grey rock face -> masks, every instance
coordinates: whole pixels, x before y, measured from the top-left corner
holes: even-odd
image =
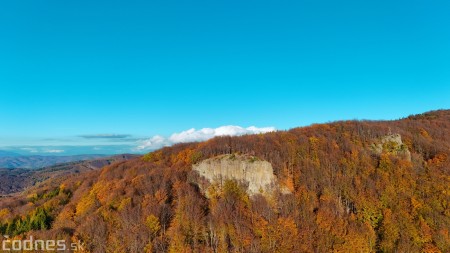
[[[279,187],[277,179],[273,172],[272,166],[269,162],[261,160],[251,156],[239,155],[223,155],[217,157],[211,158],[203,161],[193,166],[193,170],[206,179],[212,184],[214,183],[220,185],[226,180],[235,180],[248,185],[247,191],[250,196],[258,193],[271,192]],[[284,193],[289,190],[282,188],[284,189],[279,189]]]

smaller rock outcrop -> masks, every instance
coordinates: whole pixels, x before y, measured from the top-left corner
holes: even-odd
[[[407,146],[402,142],[401,135],[399,134],[391,134],[381,138],[377,143],[372,144],[372,149],[375,153],[379,154],[386,153],[398,156],[406,160],[411,161],[411,154]]]

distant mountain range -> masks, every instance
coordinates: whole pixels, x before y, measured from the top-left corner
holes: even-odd
[[[0,195],[6,195],[22,191],[29,187],[33,186],[48,179],[61,180],[68,176],[102,168],[103,167],[118,161],[124,161],[138,156],[127,154],[113,156],[96,158],[93,158],[89,160],[61,163],[39,169],[34,169],[14,168],[10,169],[6,168],[0,168]],[[45,158],[45,157],[31,158],[27,160],[27,157],[18,157],[26,161],[30,162],[34,159]],[[77,156],[75,157],[87,159],[90,156]],[[56,159],[46,161],[51,162],[57,161],[56,157],[52,157]],[[69,159],[71,157],[67,157],[60,160]]]
[[[20,154],[8,151],[0,150],[0,157],[11,157],[20,156]]]
[[[4,151],[0,151],[0,168],[9,169],[17,168],[28,169],[36,169],[51,166],[57,164],[78,161],[96,159],[106,157],[106,155],[84,155],[62,156],[43,156],[39,155],[25,156],[17,154],[12,152]]]

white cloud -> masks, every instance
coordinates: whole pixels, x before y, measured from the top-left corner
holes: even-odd
[[[84,138],[87,139],[125,139],[131,137],[131,135],[127,134],[97,134],[91,135],[87,134],[89,135],[79,135],[78,137]]]
[[[26,151],[33,153],[37,153],[39,151],[35,148],[26,147],[22,148],[19,149]]]
[[[41,152],[48,153],[62,153],[66,151],[59,149],[51,149],[49,150],[45,150]]]
[[[172,134],[169,138],[165,138],[159,135],[154,136],[151,138],[146,140],[140,141],[140,144],[137,148],[137,150],[148,150],[160,148],[164,146],[169,146],[173,144],[179,143],[190,142],[205,141],[218,136],[237,136],[251,134],[256,134],[272,132],[277,130],[273,127],[266,127],[260,128],[253,126],[245,128],[238,126],[229,125],[227,126],[223,126],[216,128],[205,128],[197,130],[194,128],[184,131],[177,133]]]
[[[141,141],[139,147],[138,145],[137,150],[155,149],[170,145],[169,141],[163,137],[159,135],[156,135],[149,139]]]
[[[65,152],[65,150],[59,149],[52,149],[37,147],[23,147],[19,149],[21,150],[28,151],[28,152],[33,153],[61,153]]]

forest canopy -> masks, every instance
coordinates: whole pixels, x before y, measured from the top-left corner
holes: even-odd
[[[323,124],[264,134],[235,137],[218,137],[205,142],[180,144],[160,149],[132,160],[116,162],[101,169],[49,180],[18,195],[0,199],[0,232],[14,237],[55,238],[82,242],[86,252],[450,252],[450,110],[441,110],[413,116],[394,121],[345,121]],[[279,181],[290,190],[290,194],[276,193],[269,196],[258,194],[250,196],[244,186],[237,181],[226,180],[223,187],[206,197],[193,179],[192,165],[223,154],[244,154],[270,162]]]

